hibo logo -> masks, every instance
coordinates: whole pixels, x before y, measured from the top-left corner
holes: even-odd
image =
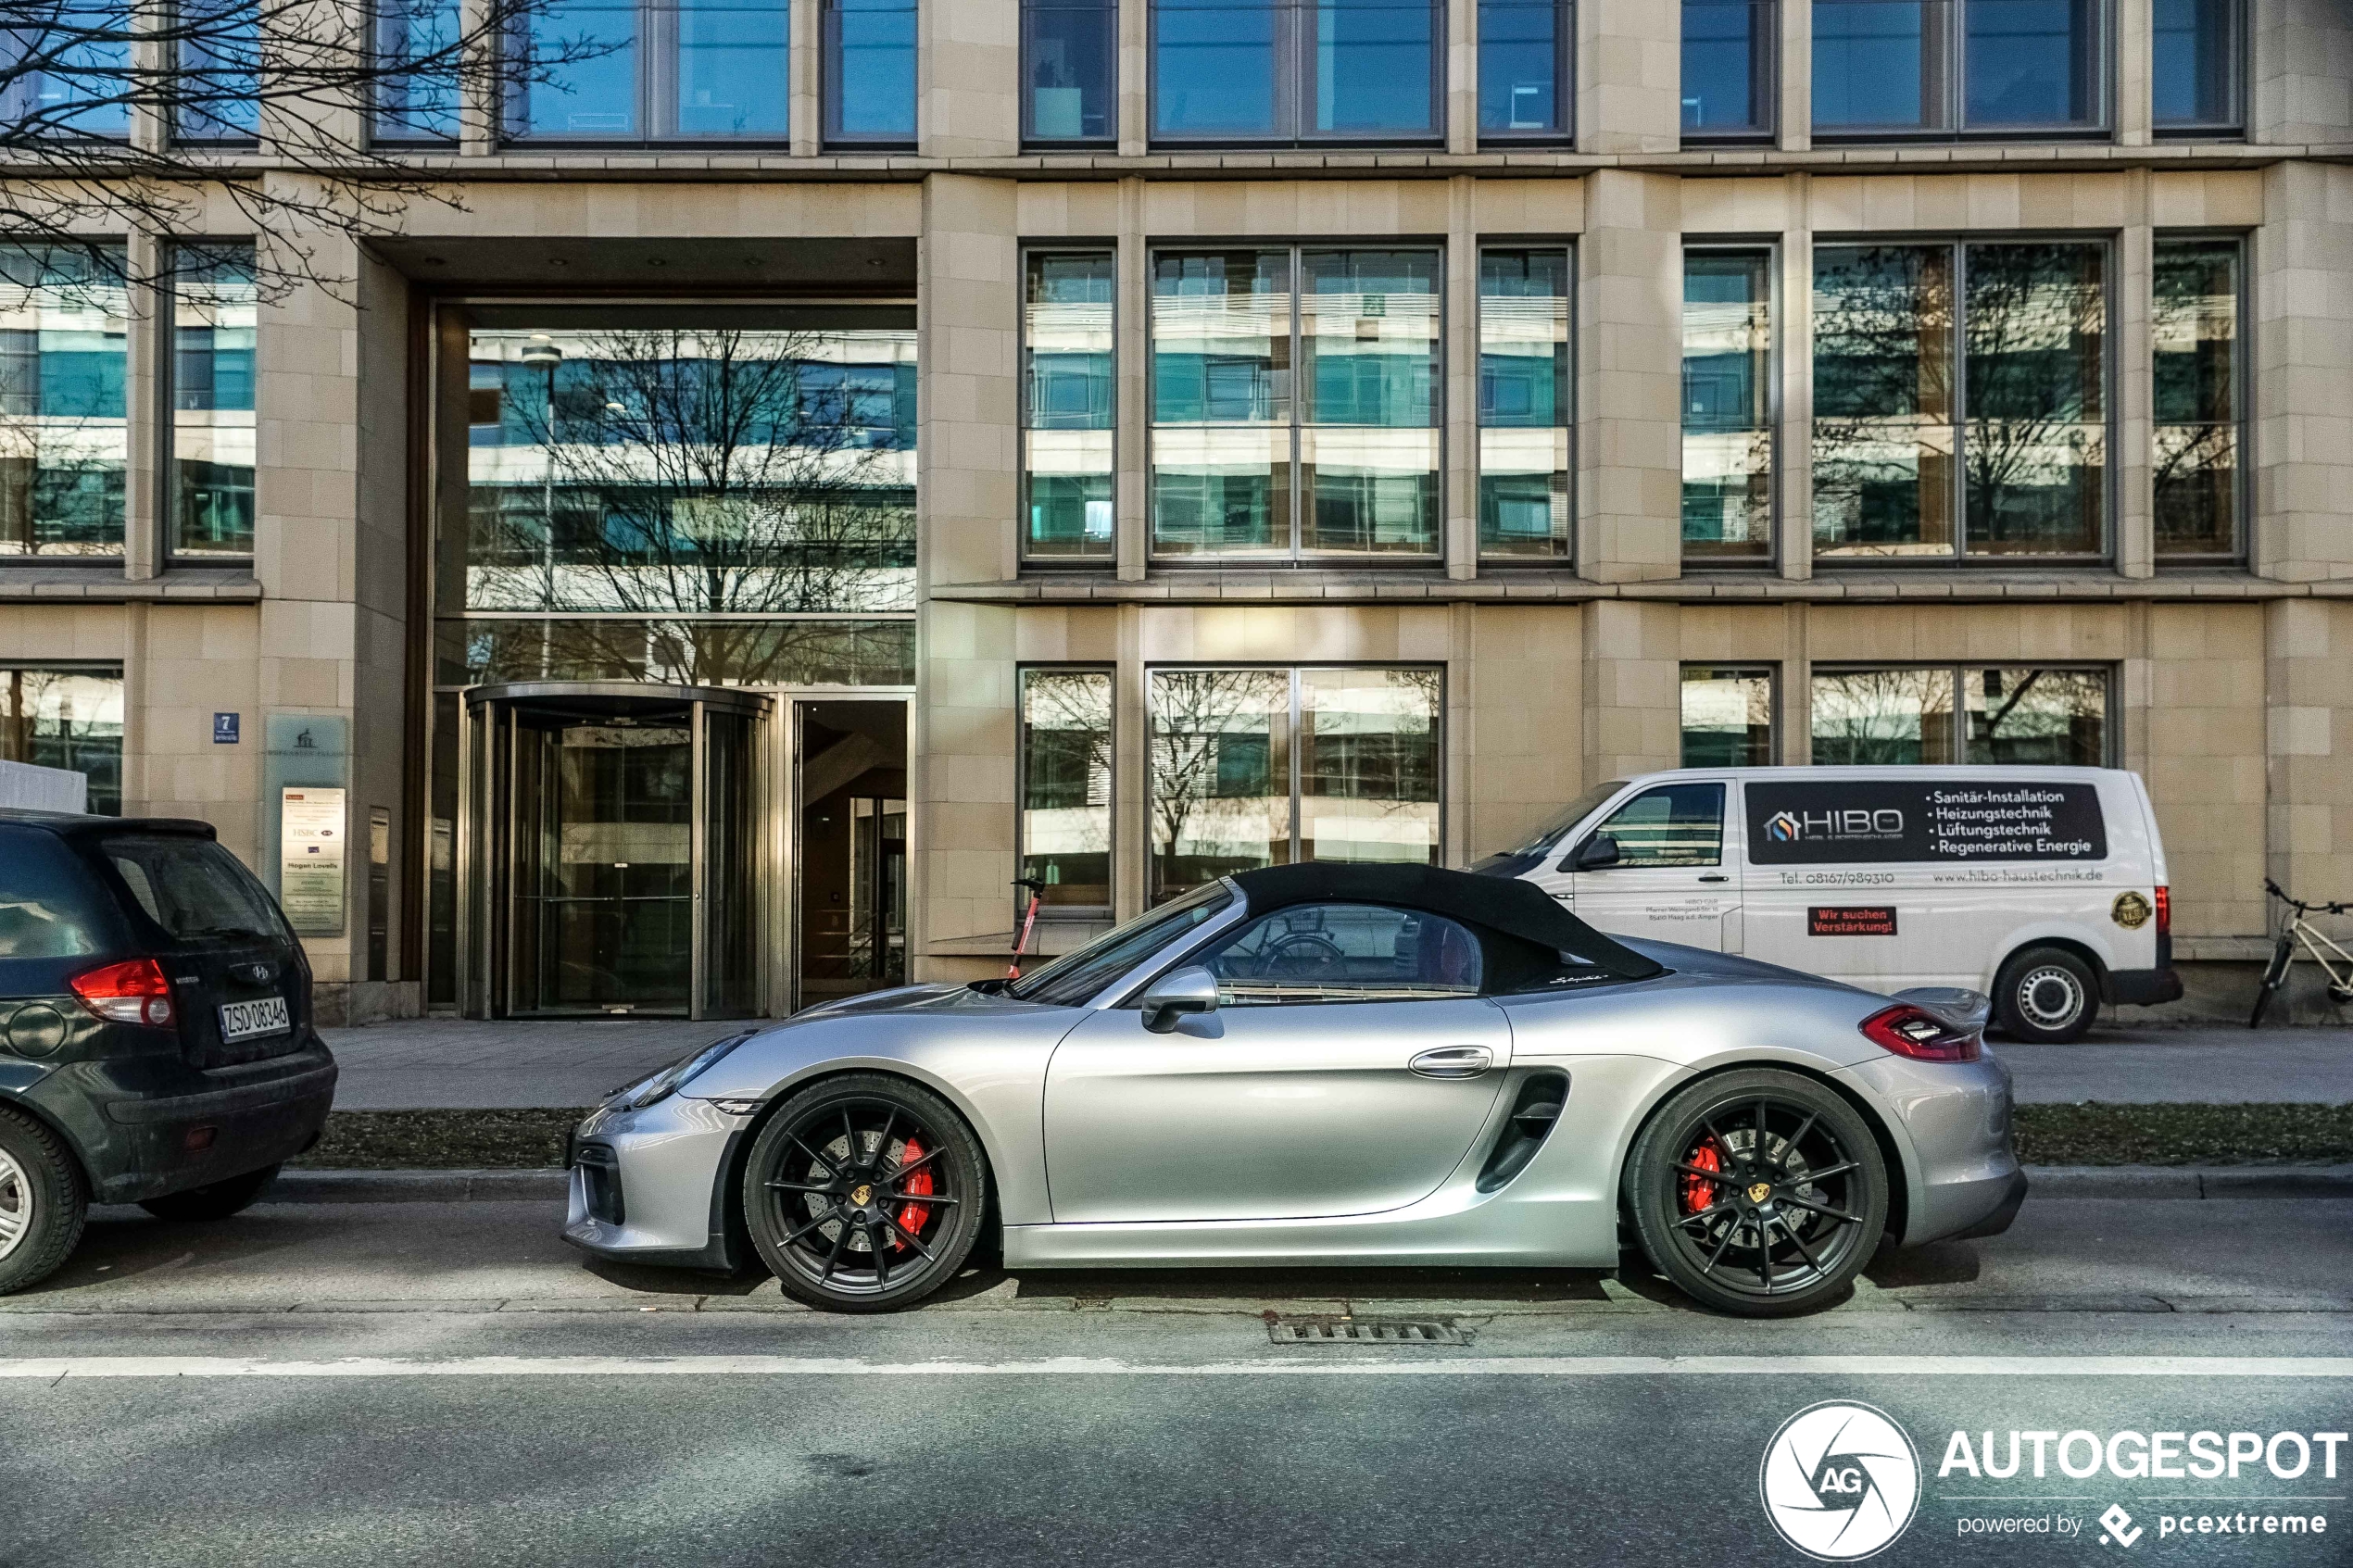
[[[1775,814],[1767,823],[1768,836],[1777,842],[1794,842],[1802,836],[1803,829],[1797,818],[1789,811],[1784,810]]]
[[[1824,840],[1882,840],[1902,838],[1905,830],[1903,811],[1894,808],[1854,809],[1799,813],[1784,810],[1776,813],[1764,824],[1767,836],[1774,842],[1789,843],[1806,839]]]
[[[1817,1561],[1847,1562],[1869,1557],[1897,1539],[1910,1524],[1919,1501],[1921,1468],[1908,1436],[1890,1418],[1871,1406],[1830,1400],[1803,1410],[1785,1422],[1768,1443],[1760,1470],[1760,1496],[1768,1520],[1790,1545]]]

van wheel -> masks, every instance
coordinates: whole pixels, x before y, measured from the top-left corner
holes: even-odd
[[[2065,948],[2044,947],[2020,950],[2003,966],[1995,985],[1994,1000],[1995,1019],[2009,1037],[2025,1043],[2059,1044],[2076,1041],[2089,1027],[2097,1010],[2098,987],[2089,963]]]
[[[13,1112],[0,1110],[0,1296],[30,1286],[54,1272],[66,1260],[80,1238],[86,1216],[87,1192],[78,1163],[47,1127]]]

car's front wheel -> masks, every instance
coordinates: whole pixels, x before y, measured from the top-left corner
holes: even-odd
[[[88,1196],[79,1165],[62,1143],[45,1126],[14,1112],[0,1109],[0,1296],[31,1286],[56,1270],[70,1253],[84,1227]]]
[[[1621,1196],[1644,1254],[1671,1283],[1705,1305],[1743,1317],[1795,1316],[1826,1306],[1842,1295],[1879,1247],[1889,1211],[1888,1174],[1878,1144],[1859,1114],[1840,1095],[1808,1077],[1777,1069],[1748,1069],[1705,1079],[1671,1098],[1649,1122],[1632,1147],[1624,1173]]]
[[[914,1305],[951,1280],[968,1258],[986,1221],[986,1156],[962,1117],[942,1098],[910,1081],[879,1074],[856,1074],[823,1081],[791,1097],[765,1123],[747,1161],[743,1197],[748,1228],[760,1255],[786,1294],[821,1310],[880,1312]]]

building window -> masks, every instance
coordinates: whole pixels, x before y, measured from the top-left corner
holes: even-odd
[[[1152,0],[1153,136],[1170,142],[1291,141],[1388,141],[1434,138],[1440,132],[1439,87],[1441,73],[1442,5],[1430,0]]]
[[[1773,252],[1764,249],[1692,249],[1685,252],[1682,327],[1682,550],[1686,559],[1765,562],[1772,542],[1774,463],[1772,322]]]
[[[1773,130],[1777,16],[1774,0],[1683,0],[1681,10],[1681,124],[1686,139],[1762,136]]]
[[[574,56],[526,76],[517,86],[511,132],[521,138],[562,141],[624,140],[783,140],[787,132],[788,4],[753,0],[554,0],[526,12],[524,50],[569,51]]]
[[[1441,380],[1440,342],[1441,256],[1436,250],[1301,248],[1156,254],[1151,285],[1152,550],[1165,557],[1304,558],[1435,556],[1439,548],[1438,486]]]
[[[255,353],[258,298],[253,245],[245,244],[176,247],[173,283],[174,333],[169,377],[172,450],[170,551],[178,557],[249,556],[253,552],[256,461]]]
[[[1478,0],[1478,130],[1481,140],[1563,137],[1568,133],[1567,81],[1574,13],[1570,0]]]
[[[2244,15],[2239,0],[2152,0],[2152,109],[2155,125],[2161,130],[2208,133],[2239,130],[2243,118],[2242,74]]]
[[[1827,558],[2003,558],[2097,556],[2107,546],[2107,250],[2101,243],[1987,242],[1960,245],[1819,245],[1814,254],[1814,529],[1816,556]]]
[[[1811,759],[1816,765],[1966,764],[2111,766],[2110,672],[2105,668],[1941,666],[1815,671],[1811,686]]]
[[[177,46],[182,98],[172,132],[174,141],[184,144],[245,144],[258,139],[259,124],[259,7],[251,0],[178,0],[177,26],[185,35]]]
[[[2230,558],[2240,551],[2244,489],[2240,458],[2245,417],[2240,330],[2244,246],[2233,237],[2162,238],[2154,246],[2153,308],[2155,533],[2158,555],[2169,558]]]
[[[1221,875],[1262,866],[1310,860],[1437,864],[1441,855],[1441,670],[1425,668],[1162,669],[1149,672],[1151,899],[1155,904]]]
[[[1771,765],[1777,761],[1776,727],[1777,671],[1771,666],[1684,665],[1680,684],[1681,765],[1685,767],[1752,767]]]
[[[1108,916],[1112,906],[1111,861],[1114,677],[1108,670],[1027,669],[1021,672],[1021,706],[1019,847],[1020,876],[1041,883],[1040,908],[1051,915]]]
[[[1115,263],[1109,251],[1076,253],[1032,251],[1026,262],[1024,450],[1027,556],[1035,559],[1110,559],[1114,552],[1115,366],[1114,311]]]
[[[123,733],[123,680],[120,667],[79,667],[0,666],[0,759],[81,772],[88,779],[88,810],[96,814],[120,815],[121,809],[121,761]]]
[[[379,83],[371,138],[379,143],[451,142],[459,135],[460,92],[455,55],[462,29],[457,0],[379,0],[374,16],[375,44],[379,68],[387,73]]]
[[[0,558],[118,557],[124,547],[125,364],[129,308],[120,255],[115,247],[0,246],[0,430],[6,437],[0,454]]]
[[[76,139],[125,140],[129,135],[132,75],[130,42],[136,14],[126,4],[86,6],[65,0],[56,6],[11,7],[11,29],[38,29],[41,12],[51,9],[61,19],[56,31],[40,31],[28,42],[20,31],[13,36],[9,65],[0,75],[0,111],[18,136],[53,136]]]
[[[1570,259],[1567,249],[1485,249],[1480,257],[1478,397],[1478,549],[1483,556],[1504,558],[1567,559],[1572,553],[1570,458]]]
[[[825,141],[832,144],[913,145],[917,135],[916,104],[918,7],[914,0],[824,0],[825,33],[824,80]]]
[[[2106,23],[2099,0],[1813,0],[1813,121],[1816,133],[1831,136],[2060,129],[2094,130],[2105,125]]]
[[[1031,143],[1114,143],[1116,134],[1117,0],[1023,0],[1024,133]]]

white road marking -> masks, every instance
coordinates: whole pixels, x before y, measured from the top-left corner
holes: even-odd
[[[1073,1357],[1004,1361],[876,1361],[853,1359],[763,1355],[654,1357],[587,1356],[486,1356],[447,1359],[358,1358],[274,1361],[256,1358],[178,1356],[62,1357],[0,1360],[0,1379],[179,1378],[309,1378],[634,1376],[1491,1376],[1580,1377],[1768,1375],[2033,1377],[2166,1376],[2183,1378],[2353,1379],[2353,1358],[2277,1358],[2130,1356],[1959,1357],[1880,1356],[1494,1357],[1406,1359],[1356,1356],[1348,1352],[1328,1360],[1311,1350],[1305,1357],[1192,1363]]]

